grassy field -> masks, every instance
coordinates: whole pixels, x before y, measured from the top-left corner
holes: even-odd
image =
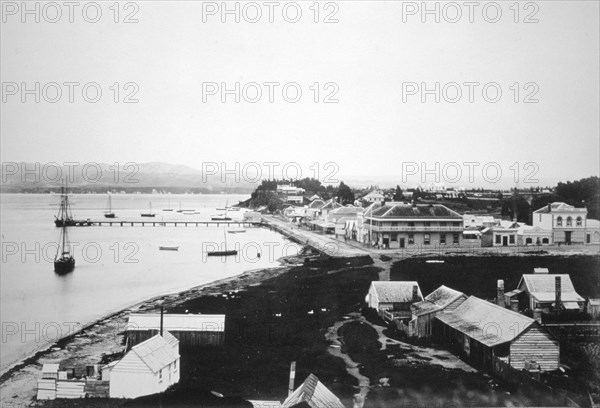
[[[465,293],[487,299],[492,299],[496,297],[496,287],[498,279],[503,279],[505,284],[505,290],[509,291],[516,288],[523,274],[533,273],[533,268],[538,267],[548,268],[550,273],[558,273],[569,274],[577,292],[583,297],[600,298],[600,256],[536,256],[528,257],[494,256],[472,257],[456,256],[441,258],[445,263],[426,263],[425,258],[412,258],[396,262],[391,269],[391,280],[417,280],[424,295],[429,294],[442,284]]]

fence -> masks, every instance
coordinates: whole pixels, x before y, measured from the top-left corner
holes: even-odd
[[[542,383],[534,378],[527,372],[523,370],[518,370],[510,366],[508,363],[497,357],[493,357],[493,370],[494,374],[506,381],[519,387],[520,388],[531,389],[545,395],[552,395],[561,406],[572,407],[578,407],[585,404],[585,399],[577,395],[568,393],[567,391],[554,389]]]

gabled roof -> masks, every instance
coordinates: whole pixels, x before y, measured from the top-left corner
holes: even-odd
[[[314,374],[310,374],[306,379],[301,386],[296,389],[293,393],[286,398],[282,405],[282,408],[290,408],[302,403],[305,403],[314,408],[345,408],[341,401],[326,387],[324,386]]]
[[[465,296],[464,293],[454,290],[443,285],[425,297],[425,300],[420,302],[414,303],[412,306],[416,315],[420,315],[443,309],[451,303],[462,296]]]
[[[587,209],[583,208],[576,208],[563,202],[555,202],[540,208],[533,213],[541,213],[562,212],[566,211],[573,212],[587,212]]]
[[[378,198],[383,199],[384,197],[384,195],[380,192],[376,190],[373,190],[363,197],[363,199],[372,198]]]
[[[417,290],[419,301],[423,301],[423,297],[417,281],[373,281],[371,283],[376,293],[379,303],[403,303],[412,302],[413,287],[417,285]]]
[[[583,302],[584,298],[577,293],[568,274],[554,274],[538,273],[536,274],[523,274],[517,288],[526,288],[527,291],[539,301],[544,302],[550,302],[554,301],[556,296],[555,291],[555,281],[556,277],[561,277],[561,300],[564,302]]]
[[[220,332],[224,331],[225,325],[225,315],[184,314],[164,314],[163,319],[163,327],[165,331],[203,331]],[[129,315],[126,331],[136,331],[159,330],[160,326],[160,313],[155,313],[141,314],[133,313]]]
[[[342,205],[336,202],[335,199],[330,199],[321,206],[320,209],[334,209],[342,207]]]
[[[462,216],[456,212],[440,204],[421,204],[413,205],[405,203],[395,202],[386,203],[386,204],[373,212],[373,217],[378,218],[392,219],[399,218],[450,218],[462,221]]]
[[[167,340],[167,336],[171,333],[165,332],[163,337],[159,334],[133,347],[129,352],[135,354],[155,373],[179,358],[179,355],[171,343],[171,339]]]
[[[435,317],[449,326],[471,338],[476,340],[485,345],[491,347],[508,342],[513,340],[532,325],[536,323],[535,320],[520,314],[470,295],[470,297],[466,300],[451,313],[443,314],[439,314]]]

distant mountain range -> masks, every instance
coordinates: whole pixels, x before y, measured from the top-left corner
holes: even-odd
[[[124,191],[128,193],[137,192],[148,193],[152,191],[178,193],[190,192],[195,193],[251,193],[259,182],[246,181],[240,176],[235,181],[235,175],[209,171],[205,174],[200,170],[187,166],[156,162],[117,165],[104,163],[82,163],[77,165],[49,163],[15,163],[3,162],[1,172],[0,191],[4,193],[42,193],[60,190],[62,180],[67,180],[70,192],[81,192],[104,193],[109,190],[116,192]]]

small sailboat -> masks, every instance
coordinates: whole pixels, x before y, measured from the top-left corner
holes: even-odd
[[[207,256],[228,256],[237,255],[238,251],[234,249],[228,250],[227,247],[227,240],[226,236],[225,229],[223,229],[224,235],[224,250],[216,251],[207,251]]]
[[[232,218],[228,216],[227,209],[227,203],[224,209],[225,212],[211,217],[211,220],[216,221],[231,221],[232,219]]]
[[[106,212],[105,210],[104,217],[107,218],[115,218],[115,214],[112,210],[112,197],[109,193],[108,197],[107,210]]]
[[[68,273],[73,271],[75,267],[75,261],[74,257],[70,254],[70,244],[68,240],[67,233],[67,226],[63,224],[61,232],[61,237],[57,251],[54,261],[54,269],[55,273],[59,274],[63,274]]]
[[[173,211],[173,208],[171,208],[170,203],[170,199],[168,199],[168,208],[163,208],[162,211]]]
[[[172,251],[178,251],[179,247],[180,246],[159,246],[159,250]]]
[[[152,213],[152,205],[150,201],[149,206],[149,212],[147,213],[141,213],[141,216],[144,217],[155,217],[156,214],[154,213]]]

